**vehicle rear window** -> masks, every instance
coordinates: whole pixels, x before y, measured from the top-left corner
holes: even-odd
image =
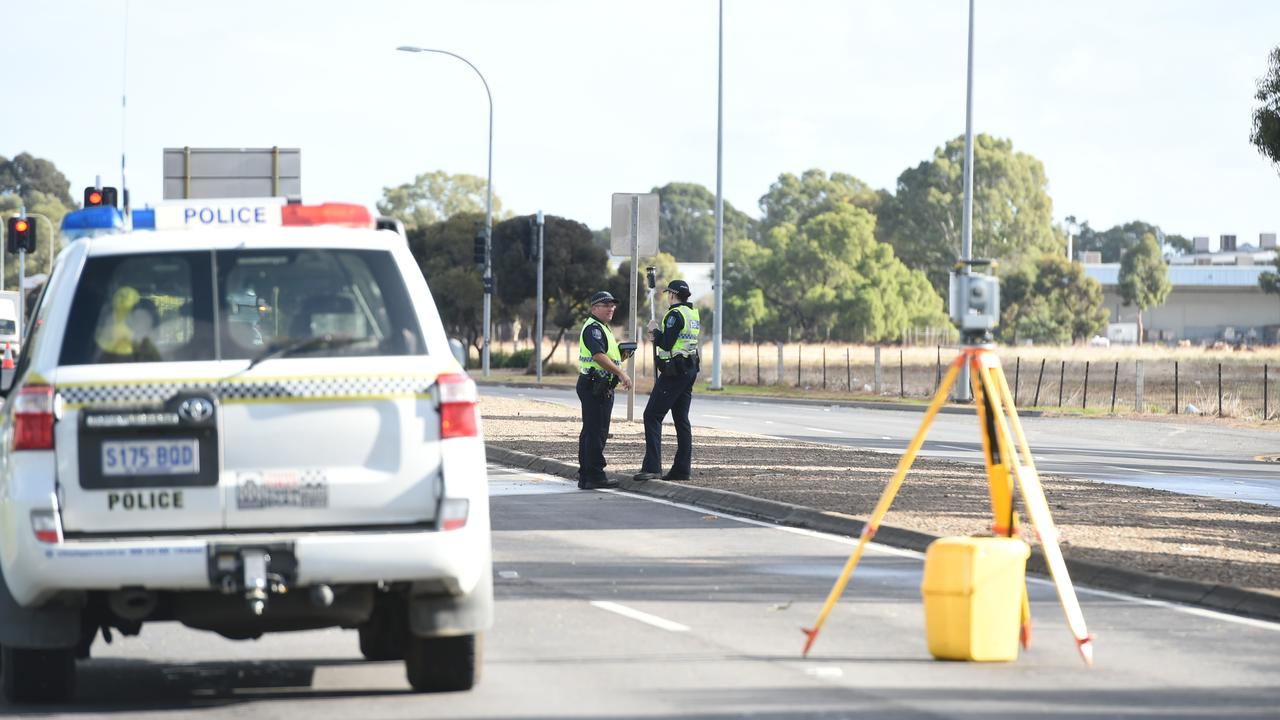
[[[215,254],[222,358],[252,358],[284,350],[292,357],[314,357],[425,354],[423,336],[400,272],[391,254],[385,251],[295,249],[287,250],[242,250],[220,251]]]
[[[214,358],[212,322],[210,253],[206,252],[173,252],[94,257],[87,260],[74,296],[60,358],[60,364],[67,365],[203,360]]]
[[[398,267],[389,251],[286,249],[153,253],[88,258],[74,297],[60,359],[62,365],[213,360],[260,358],[273,353],[293,357],[317,357],[426,354],[423,336]]]

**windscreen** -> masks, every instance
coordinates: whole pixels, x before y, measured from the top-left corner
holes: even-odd
[[[152,253],[88,258],[73,300],[59,364],[63,365],[227,359],[261,359],[267,356],[318,357],[426,354],[425,342],[406,288],[393,257],[387,251],[288,249]]]

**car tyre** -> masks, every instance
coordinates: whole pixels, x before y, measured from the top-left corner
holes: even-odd
[[[482,635],[462,635],[458,636],[429,638],[409,637],[405,650],[405,661],[408,680],[416,692],[446,692],[470,690],[479,679],[482,653]]]
[[[6,647],[0,648],[0,680],[3,684],[3,693],[5,700],[12,704],[57,702],[69,699],[74,691],[76,666],[74,654],[75,648],[45,649],[25,649]]]

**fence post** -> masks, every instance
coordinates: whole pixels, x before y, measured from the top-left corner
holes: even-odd
[[[1222,401],[1223,397],[1222,384],[1222,364],[1220,361],[1217,365],[1217,379],[1218,401],[1218,417],[1223,417],[1223,412]]]
[[[827,387],[827,372],[826,349],[825,343],[823,346],[822,359],[822,387],[824,391]]]
[[[1144,390],[1145,380],[1143,361],[1140,359],[1136,361],[1135,374],[1135,411],[1141,414],[1145,414]]]
[[[1015,363],[1015,379],[1013,391],[1015,409],[1018,406],[1020,369],[1020,356],[1017,356]]]
[[[905,383],[904,360],[904,353],[901,348],[899,351],[900,387],[900,397],[905,399]]]
[[[742,381],[741,365],[742,345],[741,341],[738,341],[737,364],[737,371],[735,380],[737,384],[741,385],[744,384]]]
[[[760,386],[762,383],[761,364],[760,343],[756,342],[757,375],[757,379],[756,386]]]
[[[1269,418],[1269,408],[1268,401],[1269,397],[1268,386],[1268,365],[1264,364],[1263,389],[1263,422],[1267,421]]]
[[[1116,361],[1114,366],[1113,385],[1110,410],[1110,414],[1114,415],[1118,383],[1118,379],[1119,361]]]
[[[1060,409],[1063,405],[1063,399],[1065,375],[1065,360],[1061,362],[1060,376],[1059,391],[1058,406]]]
[[[1082,409],[1087,409],[1087,395],[1090,361],[1086,361],[1085,368],[1082,404]]]
[[[874,349],[874,365],[873,388],[875,395],[881,395],[882,389],[882,376],[881,353],[881,347],[877,345]]]
[[[1173,410],[1175,415],[1179,414],[1180,410],[1179,383],[1179,365],[1178,361],[1175,361],[1174,366],[1174,401]]]
[[[851,370],[850,349],[846,347],[846,373],[847,389],[849,392],[853,392],[851,374]]]
[[[776,385],[783,385],[785,381],[784,368],[784,345],[781,341],[777,343],[778,355],[777,366]]]
[[[1037,407],[1039,404],[1039,399],[1044,370],[1046,362],[1046,358],[1042,358],[1042,360],[1037,381],[1035,394],[1033,402],[1033,407]]]
[[[936,392],[940,386],[941,376],[941,357],[940,345],[936,347],[935,381],[935,386],[934,391]]]
[[[797,362],[797,386],[798,388],[802,387],[803,354],[803,342],[798,343]]]

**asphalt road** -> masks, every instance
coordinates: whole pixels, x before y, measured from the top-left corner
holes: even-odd
[[[1199,421],[1027,417],[1022,420],[1038,469],[1045,473],[1261,504],[1280,505],[1280,463],[1255,460],[1259,455],[1280,453],[1280,434],[1273,430],[1252,430]],[[884,410],[736,399],[699,392],[692,405],[691,418],[693,425],[902,454],[919,427],[924,414],[918,410]],[[938,414],[920,454],[983,464],[981,438],[976,418],[968,414]],[[577,407],[577,397],[567,388],[539,389],[481,385],[482,395],[539,399]],[[626,417],[625,396],[615,402],[615,417]],[[641,417],[646,397],[636,397],[635,417]]]
[[[492,468],[497,624],[487,639],[484,678],[473,692],[432,696],[409,694],[400,664],[361,662],[353,630],[272,635],[258,642],[235,642],[169,625],[146,626],[141,636],[94,647],[95,659],[82,663],[76,706],[48,708],[0,708],[0,714],[54,718],[400,718],[814,718],[1074,718],[1085,717],[1272,718],[1280,704],[1280,625],[1082,589],[1082,611],[1097,638],[1095,667],[1082,665],[1051,588],[1041,580],[1030,584],[1035,631],[1032,647],[1013,663],[988,664],[933,661],[926,652],[920,596],[921,558],[913,553],[872,546],[808,659],[801,658],[802,628],[811,624],[852,546],[847,539],[763,525],[620,493],[580,491],[559,478]]]

